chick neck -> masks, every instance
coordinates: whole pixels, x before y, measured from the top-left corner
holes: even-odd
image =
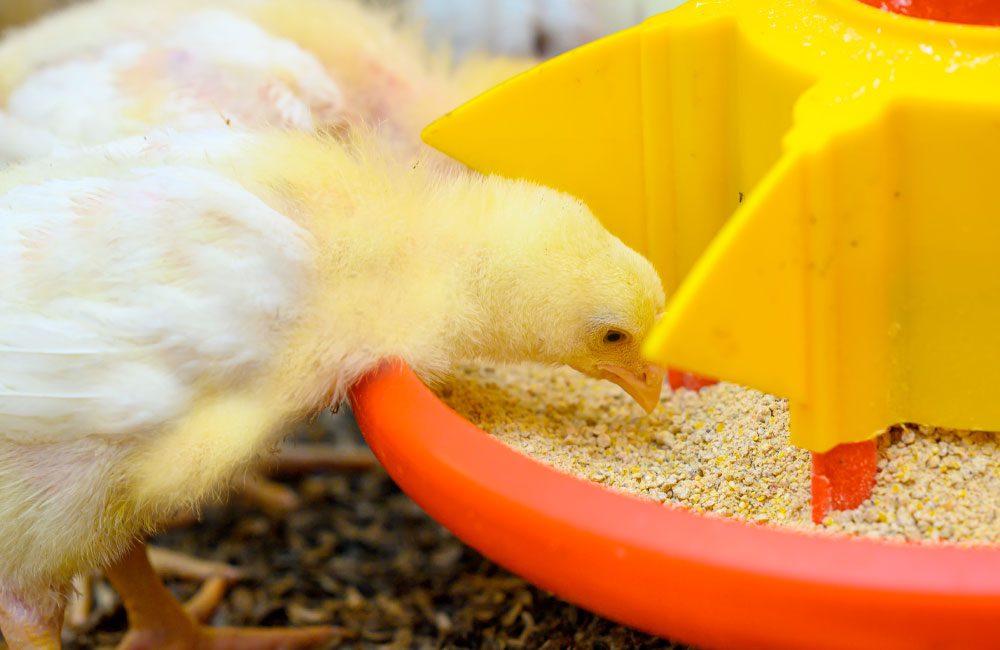
[[[455,165],[400,162],[375,139],[363,139],[349,147],[292,133],[261,140],[269,156],[252,158],[253,177],[265,180],[263,192],[275,207],[307,229],[315,239],[317,251],[317,290],[312,315],[305,320],[287,375],[309,377],[310,395],[322,398],[329,376],[341,380],[332,394],[339,397],[354,379],[385,359],[400,358],[426,380],[441,376],[462,361],[481,360],[502,363],[525,361],[560,363],[557,337],[546,337],[543,331],[560,331],[560,308],[552,304],[550,275],[539,225],[560,219],[541,206],[560,205],[555,193],[533,185],[473,174]]]
[[[563,362],[565,341],[554,340],[550,333],[571,331],[570,317],[558,304],[559,296],[552,296],[552,270],[549,257],[552,224],[547,222],[552,216],[538,210],[534,203],[552,192],[547,189],[520,182],[472,176],[457,181],[464,184],[463,212],[467,215],[468,235],[455,251],[455,258],[464,261],[456,267],[460,272],[462,292],[456,296],[450,312],[461,315],[462,322],[452,326],[452,331],[462,334],[450,341],[457,361],[477,360],[499,363],[533,362],[556,364]]]

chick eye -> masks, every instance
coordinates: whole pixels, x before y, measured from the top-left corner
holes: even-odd
[[[609,330],[604,336],[604,342],[611,344],[617,343],[625,340],[626,336],[624,333],[616,330]]]

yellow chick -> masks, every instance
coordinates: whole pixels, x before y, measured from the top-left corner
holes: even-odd
[[[529,59],[471,58],[454,70],[447,55],[430,55],[415,30],[408,29],[390,14],[347,0],[152,0],[95,0],[64,10],[7,36],[0,45],[0,161],[22,160],[81,145],[107,143],[162,127],[183,130],[217,127],[257,129],[264,126],[329,132],[363,124],[380,127],[383,137],[412,152],[419,148],[418,133],[426,124],[466,100],[530,66]]]
[[[664,306],[664,294],[652,265],[607,232],[578,200],[537,185],[468,173],[444,173],[394,158],[373,137],[356,136],[347,144],[305,133],[273,132],[238,136],[217,131],[145,137],[0,171],[0,490],[0,627],[12,648],[58,648],[61,614],[74,574],[103,567],[122,596],[132,627],[124,648],[305,647],[329,636],[329,630],[204,631],[170,598],[149,566],[140,540],[172,515],[218,493],[268,449],[288,424],[341,400],[353,382],[382,362],[399,358],[430,382],[463,360],[524,361],[571,365],[586,374],[618,381],[648,409],[656,403],[663,375],[640,358],[639,346]]]

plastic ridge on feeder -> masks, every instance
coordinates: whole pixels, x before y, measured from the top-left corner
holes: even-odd
[[[891,14],[852,0],[720,0],[688,4],[537,67],[459,108],[425,130],[425,141],[477,169],[536,180],[582,197],[613,232],[652,260],[673,296],[645,351],[655,361],[768,391],[790,400],[792,443],[814,452],[814,519],[821,519],[829,508],[854,508],[869,495],[875,471],[875,444],[837,446],[869,441],[893,423],[913,422],[942,427],[1000,430],[1000,336],[994,322],[1000,314],[1000,276],[993,261],[1000,244],[1000,196],[994,188],[994,163],[1000,157],[1000,31],[993,28],[935,22]],[[984,24],[989,10],[973,1],[955,4],[947,15],[959,20],[962,4]],[[944,2],[906,2],[916,16]]]

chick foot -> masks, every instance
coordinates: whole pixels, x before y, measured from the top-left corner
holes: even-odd
[[[203,622],[209,618],[223,598],[229,586],[241,579],[243,574],[239,569],[226,563],[204,560],[171,550],[150,546],[147,550],[151,564],[158,576],[203,581],[201,589],[183,606],[196,619]],[[74,579],[74,590],[71,594],[64,624],[71,629],[79,630],[86,626],[94,610],[94,574],[83,574]]]
[[[144,544],[137,544],[131,548],[121,560],[106,571],[111,584],[120,592],[131,628],[117,650],[295,650],[315,647],[341,634],[341,630],[333,627],[311,627],[295,629],[246,628],[203,628],[193,615],[179,604],[166,589],[151,565]],[[205,610],[194,612],[205,616]]]

